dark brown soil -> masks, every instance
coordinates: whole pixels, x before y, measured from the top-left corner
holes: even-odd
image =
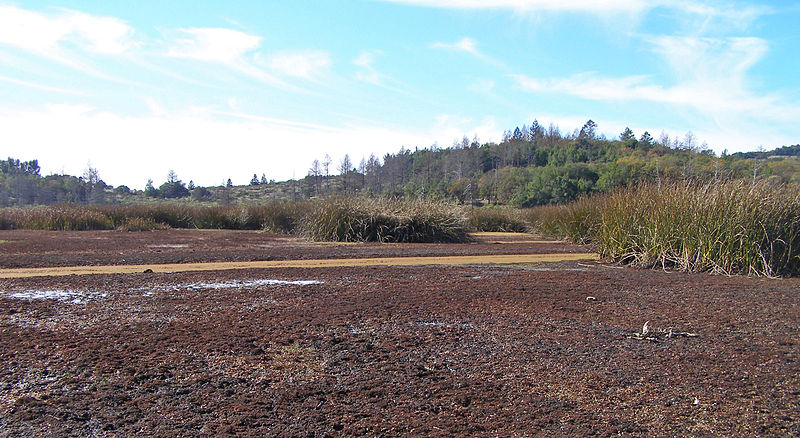
[[[800,280],[758,279],[624,269],[593,263],[564,262],[512,267],[393,267],[253,270],[171,274],[103,275],[0,280],[0,436],[198,436],[221,435],[264,436],[612,436],[800,436]],[[287,245],[286,254],[319,257],[339,251],[440,251],[447,253],[524,249],[529,244],[427,245],[301,246]],[[119,250],[152,263],[172,251],[152,252],[146,245],[229,233],[167,232],[86,234],[119,239]],[[246,241],[264,236],[231,233],[232,245],[206,249],[204,254],[243,256]],[[50,260],[81,264],[77,256],[99,248],[74,246]],[[6,253],[2,242],[4,266],[26,257],[22,248]],[[318,284],[267,284],[269,279],[292,281],[315,280]],[[62,299],[30,299],[43,291]],[[27,234],[3,233],[0,239],[8,241]],[[107,257],[112,251],[100,249],[97,257]],[[649,333],[640,335],[647,321]]]

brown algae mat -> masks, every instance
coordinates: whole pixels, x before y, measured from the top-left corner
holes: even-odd
[[[800,280],[733,277],[628,269],[612,269],[593,263],[561,262],[537,265],[423,266],[371,266],[327,268],[288,268],[171,273],[45,277],[0,280],[0,436],[27,437],[50,436],[432,436],[797,436],[800,432]]]

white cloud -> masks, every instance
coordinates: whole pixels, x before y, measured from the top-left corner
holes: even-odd
[[[175,39],[164,54],[170,57],[220,64],[259,81],[281,88],[299,91],[299,89],[277,78],[256,64],[257,56],[250,54],[261,46],[262,37],[231,29],[221,28],[189,28],[179,30],[183,37]]]
[[[84,93],[74,90],[50,86],[29,81],[25,81],[13,78],[0,75],[0,81],[6,82],[27,87],[44,91],[56,92],[58,93],[76,95],[84,95]]]
[[[479,120],[450,116],[441,116],[427,129],[416,130],[383,126],[373,123],[349,126],[329,126],[205,108],[190,108],[166,110],[155,100],[148,100],[153,114],[132,117],[101,111],[86,105],[52,105],[24,110],[0,107],[0,129],[9,148],[5,153],[20,159],[39,159],[44,173],[64,171],[69,174],[80,175],[89,159],[99,171],[102,179],[112,185],[124,184],[141,189],[149,177],[157,183],[164,180],[169,170],[174,169],[183,181],[193,180],[199,185],[216,185],[230,177],[237,184],[246,184],[254,173],[279,180],[304,177],[312,161],[330,154],[336,162],[347,152],[355,162],[375,152],[377,156],[396,152],[401,148],[427,147],[435,142],[446,145],[466,134],[470,137],[476,132],[482,141],[499,140],[500,132],[494,119],[490,117]]]
[[[233,64],[239,61],[246,54],[258,48],[262,41],[261,37],[226,28],[190,28],[179,30],[186,37],[176,39],[168,49],[166,54],[171,57],[193,59],[208,62],[215,62],[225,64]]]
[[[477,48],[477,44],[475,40],[468,37],[466,37],[454,43],[450,44],[439,42],[434,43],[430,46],[433,48],[440,48],[448,50],[452,50],[461,51],[471,54],[478,57],[482,57],[484,56]]]
[[[146,105],[150,111],[152,115],[160,117],[168,115],[168,112],[165,107],[153,97],[145,97],[144,100]]]
[[[467,9],[510,9],[523,12],[532,11],[588,11],[592,12],[611,11],[630,11],[645,8],[650,2],[643,0],[562,0],[558,1],[548,0],[386,0],[390,2],[429,7]]]
[[[435,121],[431,130],[435,139],[440,145],[449,146],[453,140],[460,140],[466,135],[471,139],[473,135],[477,135],[481,142],[500,141],[502,134],[494,117],[489,116],[485,117],[481,120],[476,120],[472,118],[450,114],[441,114],[435,117]]]
[[[692,0],[382,0],[386,2],[416,6],[438,8],[470,10],[508,10],[524,16],[532,16],[544,13],[581,13],[609,18],[619,16],[627,16],[626,20],[612,19],[603,21],[606,25],[618,31],[621,27],[636,26],[641,22],[640,18],[654,11],[663,15],[673,15],[680,20],[690,34],[699,35],[723,28],[745,29],[757,18],[775,12],[771,6],[744,4],[740,1],[720,0],[706,0],[702,1]]]
[[[42,55],[51,55],[64,48],[64,43],[69,42],[89,52],[111,55],[122,54],[135,45],[132,39],[133,29],[124,22],[116,18],[96,16],[74,11],[62,10],[55,14],[46,14],[10,6],[0,6],[0,43],[13,46]]]
[[[674,83],[667,85],[657,83],[652,76],[644,75],[610,78],[600,76],[591,71],[562,78],[534,78],[522,75],[511,75],[522,89],[536,93],[559,93],[596,101],[638,101],[659,103],[674,108],[674,112],[684,112],[690,120],[689,126],[701,140],[705,140],[719,149],[726,147],[733,150],[751,149],[760,143],[779,145],[794,141],[787,134],[794,131],[795,122],[800,116],[800,105],[779,94],[754,91],[748,71],[762,59],[769,49],[767,42],[758,38],[730,38],[722,39],[662,36],[647,39],[655,53],[659,54],[673,71]],[[685,113],[686,108],[694,111]]]
[[[653,3],[653,7],[660,6],[677,11],[695,20],[686,20],[686,30],[696,35],[703,34],[720,26],[741,29],[747,28],[753,21],[762,16],[775,12],[770,6],[743,4],[730,1],[718,2],[697,2],[682,0],[660,0]]]
[[[331,63],[330,55],[325,51],[305,50],[307,51],[283,52],[277,53],[271,56],[269,60],[269,65],[273,70],[285,75],[295,77],[306,79],[311,79],[318,76],[322,72],[330,67]]]
[[[384,53],[378,50],[374,50],[372,51],[362,51],[359,55],[353,62],[356,66],[361,67],[361,71],[356,72],[356,77],[358,80],[376,85],[380,85],[382,80],[383,75],[378,72],[373,66],[375,56]]]
[[[481,52],[477,47],[477,43],[473,38],[466,37],[454,43],[449,43],[435,42],[429,47],[433,48],[464,52],[469,54],[477,58],[499,67],[504,67],[503,63]]]
[[[558,1],[550,0],[382,0],[387,2],[426,7],[456,9],[508,9],[520,12],[535,12],[544,11],[567,12],[606,13],[637,13],[658,8],[667,8],[677,10],[684,13],[713,18],[721,18],[738,21],[748,21],[772,11],[769,6],[757,5],[743,5],[733,2],[696,1],[686,0],[562,0]]]
[[[783,101],[780,96],[757,94],[749,89],[750,83],[746,74],[749,68],[761,59],[768,49],[765,41],[755,38],[740,38],[718,39],[679,37],[659,37],[650,39],[655,52],[663,56],[664,60],[672,67],[677,83],[669,86],[653,83],[652,78],[645,75],[616,78],[605,78],[591,72],[578,74],[565,78],[532,78],[522,75],[512,75],[523,90],[540,93],[547,92],[563,93],[591,100],[642,100],[694,108],[707,116],[716,117],[721,115],[756,116],[776,121],[789,122],[800,117],[800,106]]]
[[[682,80],[696,82],[717,82],[721,80],[727,82],[734,81],[738,88],[744,86],[746,72],[764,56],[769,51],[768,42],[760,38],[744,37],[722,39],[687,37],[660,36],[646,39],[652,46],[655,53],[660,54],[669,64],[675,74]]]

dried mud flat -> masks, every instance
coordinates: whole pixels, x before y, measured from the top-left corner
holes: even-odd
[[[689,275],[611,267],[591,262],[567,262],[507,266],[283,268],[185,273],[145,273],[0,280],[0,436],[357,436],[582,436],[591,435],[800,436],[800,280]],[[586,248],[537,243],[450,245],[309,245],[260,233],[155,232],[119,234],[118,244],[94,244],[91,239],[118,236],[112,233],[80,233],[73,246],[49,247],[74,235],[0,232],[0,268],[19,267],[26,260],[39,260],[35,266],[76,265],[127,258],[166,263],[182,257],[203,261],[223,261],[227,249],[235,257],[258,259],[257,249],[275,251],[270,257],[337,258],[344,254],[443,255],[533,252],[583,252]],[[4,251],[8,241],[30,238],[28,247]],[[483,236],[483,240],[533,240],[529,238]],[[204,250],[191,241],[199,236],[209,245]]]

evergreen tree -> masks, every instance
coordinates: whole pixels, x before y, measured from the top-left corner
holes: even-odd
[[[642,143],[647,146],[652,146],[654,142],[653,138],[649,132],[645,131],[640,138],[639,142]]]
[[[159,193],[161,197],[168,198],[182,198],[190,195],[189,189],[187,189],[185,185],[178,177],[174,170],[170,169],[167,177],[167,181],[159,187]]]
[[[159,195],[158,190],[154,187],[152,179],[148,179],[144,190],[144,194],[149,197],[158,197]]]
[[[628,127],[626,127],[622,133],[620,135],[620,140],[624,142],[630,141],[631,140],[635,140],[635,136],[632,130]]]
[[[596,131],[597,125],[594,121],[590,119],[584,124],[579,133],[579,138],[590,139],[596,139]]]

